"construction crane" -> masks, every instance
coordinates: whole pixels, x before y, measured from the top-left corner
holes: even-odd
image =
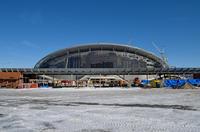
[[[133,43],[133,38],[132,38],[128,41],[128,45],[131,45],[132,41]]]
[[[158,48],[157,44],[154,42],[152,42],[153,45],[156,49],[161,55],[161,57],[163,61],[163,63],[165,67],[169,67],[167,63],[167,59],[164,54],[165,53],[165,49],[163,48],[161,51],[160,48]]]

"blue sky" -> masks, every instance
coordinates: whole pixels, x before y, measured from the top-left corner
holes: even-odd
[[[160,48],[165,47],[165,54],[168,59],[168,64],[171,66],[184,67],[199,67],[200,65],[199,57],[200,45],[200,0],[62,0],[0,0],[0,44],[1,48],[0,57],[0,67],[28,67],[32,68],[40,59],[49,54],[60,49],[81,44],[94,43],[111,43],[128,44],[131,39],[130,45],[144,49],[159,55],[158,51],[152,46],[152,41],[155,41]]]

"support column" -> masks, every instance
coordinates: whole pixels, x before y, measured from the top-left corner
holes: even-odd
[[[53,83],[52,81],[53,84],[53,88],[54,86],[54,74],[53,77]]]
[[[44,85],[44,73],[43,75],[43,87]]]
[[[147,82],[146,87],[147,87],[149,83],[148,84],[149,78],[149,76],[147,72],[146,79],[147,77]]]
[[[101,73],[100,75],[100,89],[101,87]]]

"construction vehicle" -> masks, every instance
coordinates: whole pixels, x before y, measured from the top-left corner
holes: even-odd
[[[137,77],[133,80],[133,84],[130,86],[135,87],[144,87],[144,84],[142,84],[140,79]]]
[[[164,87],[164,81],[162,80],[150,80],[150,86],[153,88],[159,88]]]

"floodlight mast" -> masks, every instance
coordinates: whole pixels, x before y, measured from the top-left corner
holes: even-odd
[[[165,67],[169,67],[167,63],[167,59],[164,54],[165,53],[165,49],[163,48],[161,51],[160,48],[158,48],[157,44],[154,42],[152,42],[153,45],[156,49],[161,55],[161,57],[165,66]]]

